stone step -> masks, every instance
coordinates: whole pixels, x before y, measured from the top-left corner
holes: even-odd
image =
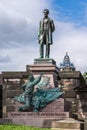
[[[1,118],[0,121],[0,125],[3,124],[12,124],[12,122],[13,124],[12,119],[4,118],[5,119]]]
[[[65,129],[69,130],[67,129],[73,130],[71,129],[76,130],[74,129],[79,130],[81,130],[79,129],[84,130],[84,123],[80,121],[75,120],[71,118],[69,118],[65,120],[55,121],[52,122],[52,128],[57,128],[57,130],[59,129],[60,130],[67,130]]]

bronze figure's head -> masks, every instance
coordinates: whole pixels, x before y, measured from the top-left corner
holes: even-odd
[[[44,9],[44,11],[43,12],[45,17],[47,17],[49,13],[49,10],[48,9]]]

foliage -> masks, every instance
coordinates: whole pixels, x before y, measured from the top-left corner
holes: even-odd
[[[0,130],[50,130],[47,128],[40,128],[32,127],[21,125],[11,125],[13,124],[9,125],[10,124],[6,125],[0,125]]]
[[[83,75],[84,79],[87,80],[87,72],[84,72]]]

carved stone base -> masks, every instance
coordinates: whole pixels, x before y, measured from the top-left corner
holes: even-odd
[[[23,104],[21,104],[17,102],[16,103],[15,108],[15,112],[8,112],[8,119],[12,119],[12,122],[16,124],[20,124],[24,125],[24,124],[26,125],[40,127],[44,127],[48,128],[46,127],[51,127],[52,122],[58,120],[63,120],[67,118],[69,118],[69,112],[64,112],[64,99],[62,98],[58,98],[60,99],[57,99],[54,101],[50,103],[45,107],[39,110],[41,111],[37,112],[32,112],[32,108],[29,112],[18,112],[18,107],[22,105]]]
[[[53,121],[65,119],[69,117],[69,113],[67,112],[55,112],[57,113],[43,112],[36,113],[34,112],[12,112],[8,113],[8,118],[13,120],[11,121],[15,124],[19,124],[32,126],[39,127],[47,127],[45,128],[51,127],[51,125]]]
[[[30,71],[32,72],[35,77],[36,77],[42,72],[44,72],[44,76],[46,76],[50,77],[50,84],[49,84],[51,88],[57,87],[58,85],[58,77],[59,69],[56,65],[56,62],[52,59],[35,59],[34,64],[35,65],[27,65],[26,70],[27,68],[27,72]]]

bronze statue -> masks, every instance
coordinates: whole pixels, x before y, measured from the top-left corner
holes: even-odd
[[[19,111],[27,110],[31,105],[31,101],[33,96],[34,86],[39,83],[43,74],[42,72],[40,75],[41,76],[39,76],[35,79],[32,73],[29,77],[29,80],[22,85],[22,89],[24,90],[23,94],[22,94],[18,97],[16,97],[15,96],[14,101],[17,100],[19,101],[19,99],[21,103],[24,97],[25,103],[25,105],[19,107]]]
[[[49,58],[50,52],[50,45],[53,43],[52,38],[52,33],[54,32],[55,28],[53,20],[48,17],[49,11],[48,9],[44,9],[43,14],[44,12],[44,18],[40,21],[39,28],[38,36],[40,47],[40,58],[44,58],[44,45],[46,45],[46,49],[45,58]]]
[[[44,89],[44,87],[49,86],[50,78],[46,76],[41,76],[44,74],[42,73],[41,72],[40,76],[39,76],[35,79],[33,75],[29,76],[29,80],[22,85],[22,90],[23,88],[24,92],[18,96],[17,95],[14,99],[14,101],[17,101],[23,104],[23,105],[19,107],[18,111],[28,111],[29,108],[32,108],[34,112],[36,112],[40,111],[41,108],[46,107],[47,104],[48,106],[48,104],[56,99],[58,99],[62,94],[63,96],[63,92],[61,92],[62,85],[61,87],[57,87],[48,89]],[[36,91],[34,91],[34,87],[36,84]]]

